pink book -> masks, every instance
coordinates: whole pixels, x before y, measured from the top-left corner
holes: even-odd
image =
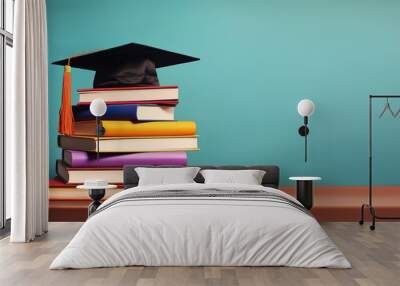
[[[117,167],[121,167],[125,165],[168,165],[187,166],[187,156],[186,152],[158,152],[136,153],[130,153],[126,154],[122,153],[114,153],[100,154],[99,159],[97,159],[97,154],[89,152],[68,150],[63,150],[63,160],[67,166],[78,168],[92,168]]]

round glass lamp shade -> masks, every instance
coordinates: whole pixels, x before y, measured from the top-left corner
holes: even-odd
[[[307,117],[312,115],[315,109],[315,105],[314,105],[313,101],[312,101],[308,99],[302,99],[298,104],[297,109],[299,114],[303,117]]]
[[[91,102],[90,107],[90,111],[93,116],[100,117],[104,115],[105,114],[107,110],[107,106],[103,99],[95,99]]]

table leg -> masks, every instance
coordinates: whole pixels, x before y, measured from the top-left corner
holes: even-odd
[[[104,197],[105,193],[105,189],[90,189],[89,188],[88,193],[90,197],[93,201],[88,207],[88,216],[89,216],[94,212],[95,212],[98,207],[99,207],[101,203],[100,200]]]
[[[310,209],[313,207],[313,181],[311,180],[302,181],[300,180],[301,181],[297,181],[297,200],[301,202],[305,207],[305,208]]]

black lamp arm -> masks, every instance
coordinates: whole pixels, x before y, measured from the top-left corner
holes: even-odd
[[[308,153],[307,151],[307,147],[308,143],[307,140],[307,136],[309,133],[308,122],[309,124],[309,118],[306,116],[304,116],[304,124],[301,126],[300,127],[298,131],[301,136],[304,137],[305,143],[305,162],[307,162]]]

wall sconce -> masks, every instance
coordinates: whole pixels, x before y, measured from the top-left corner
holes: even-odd
[[[101,131],[102,131],[101,128],[99,120],[101,116],[102,116],[106,113],[107,109],[107,106],[103,99],[95,99],[91,102],[90,107],[90,112],[92,115],[96,117],[96,128],[97,144],[96,148],[97,152],[97,159],[99,159],[99,139]]]
[[[299,114],[303,117],[304,117],[304,125],[302,126],[298,129],[298,133],[305,138],[305,162],[307,162],[307,137],[310,131],[308,127],[309,118],[313,113],[315,109],[315,105],[314,104],[311,100],[307,99],[302,99],[298,104],[297,109]]]

